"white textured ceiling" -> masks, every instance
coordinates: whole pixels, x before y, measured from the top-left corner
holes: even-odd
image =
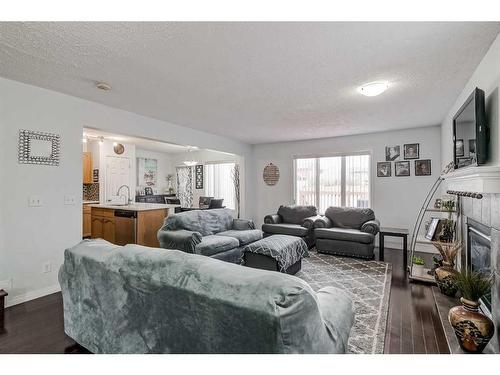
[[[500,23],[170,23],[5,23],[0,23],[0,76],[51,89],[159,119],[252,143],[260,143],[346,135],[439,124],[500,30]],[[391,88],[381,96],[369,98],[357,94],[356,87],[362,83],[382,79],[391,81]],[[97,90],[93,85],[100,80],[108,82],[114,87],[110,93]]]

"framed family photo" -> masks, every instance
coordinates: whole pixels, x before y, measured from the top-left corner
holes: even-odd
[[[398,161],[396,162],[395,163],[395,176],[410,176],[410,161]]]
[[[391,175],[391,162],[378,162],[377,165],[377,177],[390,177]]]
[[[386,161],[393,161],[397,159],[400,155],[400,147],[399,145],[397,146],[386,146],[385,149]]]
[[[415,160],[415,176],[427,176],[431,175],[431,162],[430,158],[425,160]]]
[[[404,154],[404,159],[406,160],[415,159],[419,159],[419,144],[417,143],[414,143],[410,144],[404,144],[403,148]]]

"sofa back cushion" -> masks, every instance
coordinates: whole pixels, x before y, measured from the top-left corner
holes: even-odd
[[[361,226],[367,221],[375,219],[375,215],[372,209],[366,208],[338,207],[330,207],[325,211],[325,215],[332,221],[333,227],[346,228],[351,229],[361,229]]]
[[[94,353],[267,353],[330,352],[333,346],[320,314],[316,294],[306,282],[294,276],[250,268],[180,251],[151,248],[136,245],[114,246],[103,240],[87,240],[64,252],[64,262],[58,275],[63,295],[65,330],[71,337]]]
[[[229,210],[223,209],[215,209],[211,210],[193,210],[174,214],[167,217],[163,229],[170,230],[179,230],[181,229],[198,232],[203,236],[213,235],[219,232],[226,231],[232,229],[233,222],[233,218]]]
[[[311,216],[317,215],[317,208],[314,206],[283,206],[283,205],[279,207],[277,214],[282,217],[284,223],[293,224],[302,224],[305,219]]]

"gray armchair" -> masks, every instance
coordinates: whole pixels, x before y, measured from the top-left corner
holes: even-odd
[[[314,247],[314,221],[323,218],[317,214],[317,208],[313,206],[280,206],[277,213],[265,216],[262,228],[265,237],[276,234],[281,234],[301,237],[307,244],[309,248]]]
[[[324,216],[314,221],[314,234],[316,241],[316,250],[321,253],[349,256],[371,259],[374,259],[374,251],[375,237],[379,231],[380,227],[380,223],[375,217],[373,210],[366,208],[329,207],[326,211]]]
[[[240,263],[243,247],[262,238],[262,231],[255,228],[253,221],[233,218],[229,210],[222,209],[215,209],[211,210],[196,210],[183,212],[168,216],[158,232],[157,237],[162,248],[180,250],[189,253],[199,254],[234,263]]]

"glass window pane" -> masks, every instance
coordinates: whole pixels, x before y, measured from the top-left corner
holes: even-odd
[[[312,158],[308,158],[306,159],[296,159],[296,205],[316,205],[316,159]]]
[[[346,194],[345,203],[347,207],[355,207],[364,208],[370,206],[369,197],[369,193],[370,183],[369,179],[370,163],[370,155],[353,155],[344,157],[346,161],[345,194]]]
[[[327,208],[331,206],[341,206],[342,202],[341,194],[342,194],[341,176],[342,170],[342,157],[324,157],[319,159],[320,164],[319,193],[319,206],[318,208],[320,213],[324,213]]]
[[[205,191],[206,195],[216,198],[223,198],[224,200],[223,205],[229,209],[235,209],[235,193],[234,182],[232,178],[232,171],[235,165],[234,163],[224,163],[220,164],[205,164]]]

